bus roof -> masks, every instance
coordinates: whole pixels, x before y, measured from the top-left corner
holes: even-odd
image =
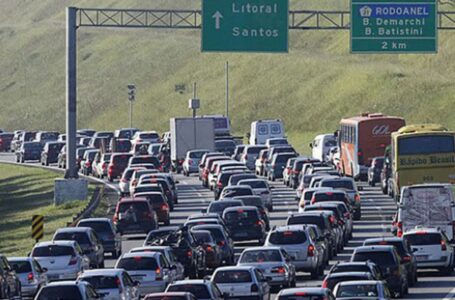
[[[373,120],[377,120],[392,119],[403,120],[404,122],[404,119],[400,117],[390,116],[383,115],[382,113],[363,113],[359,116],[356,116],[348,118],[343,118],[340,123],[347,123],[354,124],[367,121]]]
[[[404,126],[398,130],[398,134],[421,133],[430,132],[448,132],[448,129],[438,124],[414,124],[412,125]]]

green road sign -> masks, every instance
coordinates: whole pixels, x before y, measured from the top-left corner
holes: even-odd
[[[225,51],[228,52],[288,52],[288,21],[289,5],[288,0],[202,0],[202,51],[213,52]]]
[[[351,0],[351,53],[358,53],[433,53],[437,52],[437,0]]]

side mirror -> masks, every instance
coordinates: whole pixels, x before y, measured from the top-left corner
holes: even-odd
[[[176,180],[175,183],[178,184],[181,182],[178,180]]]

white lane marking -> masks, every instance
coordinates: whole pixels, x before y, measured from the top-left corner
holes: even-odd
[[[450,300],[455,298],[455,288],[454,288],[442,299],[445,300]]]
[[[365,199],[369,202],[373,203],[373,208],[377,210],[378,211],[380,216],[382,220],[386,222],[387,220],[383,213],[383,209],[375,204],[374,200],[372,199]],[[385,224],[381,224],[381,228],[384,233],[387,233],[387,228]]]

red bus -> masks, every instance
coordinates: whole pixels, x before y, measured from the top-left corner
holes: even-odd
[[[353,177],[357,180],[366,180],[368,169],[373,158],[379,156],[384,156],[385,148],[391,144],[391,133],[398,130],[405,125],[404,119],[399,117],[386,116],[380,113],[365,113],[360,116],[342,119],[340,123],[339,139],[340,149],[340,168],[343,174]]]

